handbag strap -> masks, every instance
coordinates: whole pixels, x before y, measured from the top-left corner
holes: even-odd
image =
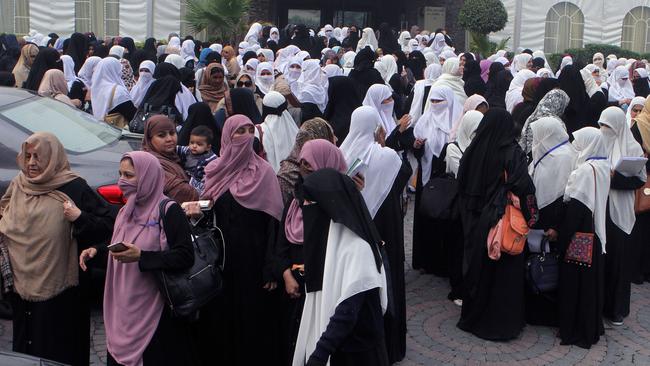
[[[597,198],[597,179],[596,175],[595,168],[592,164],[588,164],[591,166],[594,179],[594,208],[592,212],[592,226],[595,233],[596,228],[595,227],[595,209]]]
[[[118,84],[114,85],[112,91],[111,96],[109,102],[109,106],[108,111],[107,113],[111,111],[114,106],[113,105],[114,96],[116,91],[117,85]]]

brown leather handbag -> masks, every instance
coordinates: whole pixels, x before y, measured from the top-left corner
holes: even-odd
[[[634,206],[636,214],[640,214],[645,213],[650,211],[650,180],[644,184],[644,186],[636,190],[635,195],[635,204]]]

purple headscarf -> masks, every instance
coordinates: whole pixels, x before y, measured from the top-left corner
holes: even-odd
[[[234,133],[241,127],[253,126],[253,122],[247,117],[243,115],[233,115],[227,119],[222,131],[220,157],[208,164],[205,170],[205,188],[204,197],[216,201],[227,189],[239,204],[246,208],[264,212],[280,220],[283,212],[283,202],[279,184],[274,171],[269,163],[257,155],[253,149],[253,143],[254,135],[250,134],[234,137]]]
[[[485,83],[488,81],[490,66],[491,66],[493,62],[487,59],[485,60],[480,61],[481,75],[481,77]]]
[[[329,141],[322,139],[316,139],[306,142],[301,151],[300,156],[300,160],[305,160],[311,167],[314,171],[326,168],[336,169],[343,174],[347,169],[345,159],[340,149]],[[287,216],[285,222],[285,234],[289,242],[295,244],[302,244],[304,239],[304,231],[302,211],[297,200],[293,199],[287,212]]]
[[[104,302],[104,321],[106,330],[108,351],[118,363],[129,366],[142,364],[142,357],[145,349],[153,337],[165,305],[152,273],[141,272],[137,262],[129,263],[118,262],[109,257],[106,276]],[[124,154],[122,159],[131,158],[137,177],[137,184],[134,185],[122,179],[118,183],[127,198],[127,204],[121,208],[117,216],[111,243],[123,242],[132,243],[144,251],[159,251],[167,248],[166,238],[159,224],[159,204],[166,197],[163,193],[164,185],[164,174],[158,159],[148,152],[136,151]]]

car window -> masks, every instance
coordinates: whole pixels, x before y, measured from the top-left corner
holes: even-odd
[[[101,148],[117,140],[121,135],[121,131],[111,127],[104,123],[96,121],[92,116],[79,110],[74,109],[63,103],[50,98],[34,98],[26,102],[1,110],[0,114],[18,126],[26,130],[30,134],[36,131],[45,131],[53,133],[61,142],[67,151],[71,153],[83,153]]]

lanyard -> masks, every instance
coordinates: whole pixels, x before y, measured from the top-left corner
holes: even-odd
[[[569,140],[567,140],[557,145],[549,150],[534,164],[534,168],[536,168],[541,162],[544,158],[557,149],[566,144],[569,143]]]
[[[609,159],[607,157],[593,156],[594,157],[590,157],[586,159],[586,161],[595,160],[605,160]]]

